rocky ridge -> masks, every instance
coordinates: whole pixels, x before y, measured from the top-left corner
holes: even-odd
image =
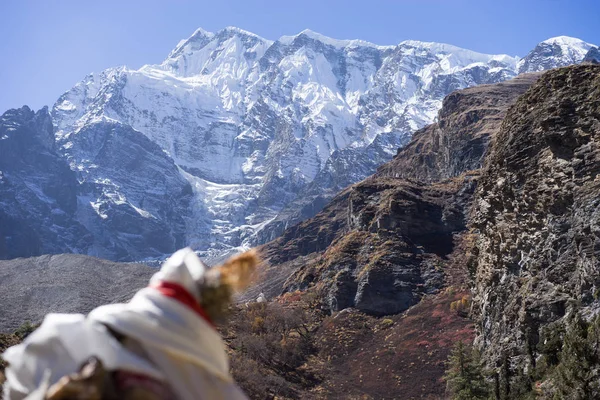
[[[600,48],[596,47],[592,47],[586,55],[582,62],[586,62],[596,64],[600,63]]]
[[[567,317],[577,311],[588,317],[598,314],[598,187],[598,154],[600,66],[584,65],[551,71],[543,75],[526,75],[514,81],[455,93],[444,103],[437,126],[430,126],[415,135],[415,141],[373,176],[346,189],[314,217],[286,230],[280,238],[261,248],[266,260],[263,280],[255,288],[271,297],[287,292],[274,300],[285,303],[302,296],[312,297],[310,311],[322,314],[314,331],[315,352],[301,370],[317,374],[308,394],[331,395],[367,392],[381,398],[405,395],[438,398],[444,393],[440,366],[454,340],[471,340],[471,324],[450,306],[458,301],[464,307],[471,303],[478,345],[489,368],[508,371],[508,388],[530,372],[539,358],[538,344],[544,341],[549,328],[569,322]],[[407,177],[393,167],[416,164],[423,166],[423,175]],[[384,393],[368,379],[375,370],[385,383],[394,382]],[[424,369],[430,373],[417,389],[413,384]],[[387,314],[400,314],[389,318],[372,318]],[[328,379],[320,380],[318,373],[327,373]],[[406,357],[414,357],[416,362],[406,363]],[[465,292],[472,287],[472,301]]]
[[[469,213],[484,157],[488,147],[500,128],[500,122],[510,106],[539,78],[539,74],[528,74],[509,82],[458,91],[449,96],[440,112],[439,122],[416,133],[412,142],[371,177],[342,191],[314,217],[286,230],[281,237],[261,248],[265,261],[260,282],[244,296],[248,301],[262,292],[275,302],[305,296],[316,298],[317,305],[310,308],[325,314],[316,330],[316,355],[303,368],[323,374],[323,381],[304,390],[324,397],[354,393],[382,398],[443,398],[446,388],[441,378],[451,346],[457,341],[472,341],[473,324],[464,316],[468,312],[470,277],[466,267],[472,256],[474,234],[468,231]],[[394,326],[389,331],[381,330],[381,326]],[[460,303],[459,309],[450,307]]]
[[[45,253],[74,252],[86,247],[93,239],[82,225],[76,221],[78,184],[75,174],[58,152],[54,137],[54,133],[50,116],[45,108],[35,113],[26,106],[18,110],[11,110],[3,114],[0,120],[0,259],[36,255]]]
[[[375,316],[394,313],[419,313],[419,305],[440,298],[454,288],[470,289],[473,297],[462,297],[460,307],[467,307],[475,323],[476,344],[489,371],[499,398],[513,398],[534,392],[546,399],[556,395],[556,384],[548,373],[547,346],[561,346],[567,332],[572,332],[578,319],[591,320],[599,315],[598,297],[600,281],[598,260],[600,241],[598,204],[600,159],[598,155],[600,66],[584,65],[553,70],[542,75],[525,75],[512,82],[453,93],[444,103],[438,123],[417,133],[411,143],[370,178],[343,191],[315,217],[287,230],[279,239],[264,246],[266,279],[259,288],[269,293],[306,291],[318,295],[322,309],[336,316],[339,310],[356,309]],[[394,166],[413,166],[420,176],[409,178],[405,167],[396,172]],[[594,381],[586,393],[598,393]],[[425,341],[435,332],[420,332]],[[597,366],[585,364],[585,368],[596,371]],[[478,169],[463,172],[459,166]],[[574,382],[567,376],[565,383]]]
[[[430,183],[457,176],[467,171],[481,168],[491,139],[500,127],[508,109],[539,77],[542,73],[527,73],[508,81],[492,85],[482,85],[451,93],[445,98],[438,116],[438,122],[416,132],[409,144],[399,150],[397,156],[391,161],[378,168],[377,175],[398,178],[408,178]]]
[[[82,253],[115,260],[128,260],[162,256],[185,246],[184,233],[186,226],[186,217],[192,197],[192,188],[169,157],[155,144],[129,126],[109,121],[83,127],[67,149],[61,149],[55,140],[51,116],[45,108],[35,113],[26,107],[6,112],[0,120],[0,259],[58,253]]]

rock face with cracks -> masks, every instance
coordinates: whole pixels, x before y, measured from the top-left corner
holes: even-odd
[[[189,212],[193,189],[169,156],[143,135],[129,126],[112,121],[86,125],[73,137],[69,148],[61,150],[55,140],[51,116],[46,108],[35,113],[26,107],[8,111],[0,117],[0,259],[59,253],[83,253],[113,260],[140,260],[147,257],[159,257],[186,246],[183,232],[186,228],[185,215]]]
[[[285,232],[281,238],[263,247],[270,292],[312,289],[319,294],[324,309],[332,312],[354,307],[374,316],[417,310],[425,298],[440,299],[440,291],[455,275],[469,272],[472,298],[470,310],[475,323],[476,343],[488,367],[502,382],[501,393],[514,394],[510,389],[529,388],[527,379],[534,377],[548,333],[555,328],[571,330],[575,313],[588,320],[600,312],[600,196],[600,66],[589,64],[553,70],[542,75],[526,75],[506,84],[478,88],[484,92],[470,89],[449,95],[440,113],[439,122],[417,133],[410,144],[373,176],[341,193],[316,216]],[[287,280],[274,277],[282,270]]]
[[[600,66],[586,65],[555,70],[547,73],[511,108],[494,143],[479,184],[473,208],[472,226],[478,233],[473,269],[475,279],[473,312],[478,330],[478,342],[489,365],[496,368],[507,356],[513,365],[522,370],[535,366],[538,345],[543,327],[562,318],[578,304],[585,314],[596,314],[598,307],[597,296],[600,284],[600,178]]]

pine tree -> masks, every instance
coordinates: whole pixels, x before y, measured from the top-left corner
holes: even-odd
[[[568,400],[583,400],[600,398],[600,374],[598,369],[600,362],[599,354],[600,348],[600,317],[596,317],[590,324],[586,323],[578,313],[569,322],[564,338],[562,350],[559,357],[560,362],[555,370],[553,379],[557,398]]]
[[[470,345],[466,345],[462,342],[458,342],[455,346],[449,358],[449,368],[446,374],[445,378],[448,390],[451,394],[453,400],[464,400],[489,399],[489,388],[484,377],[479,352]]]

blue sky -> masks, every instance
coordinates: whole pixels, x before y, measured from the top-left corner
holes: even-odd
[[[210,31],[216,31],[226,26],[237,26],[273,40],[283,35],[295,34],[307,28],[338,39],[363,39],[379,44],[395,44],[407,39],[444,42],[486,53],[502,53],[523,56],[539,42],[550,37],[564,35],[577,37],[600,46],[600,0],[289,0],[222,0],[202,1],[172,0],[107,0],[99,1],[77,0],[0,0],[0,112],[26,104],[36,109],[53,103],[59,96],[87,74],[120,65],[137,68],[144,64],[161,62],[180,39],[187,38],[198,26]]]

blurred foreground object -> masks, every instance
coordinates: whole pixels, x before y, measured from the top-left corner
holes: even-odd
[[[93,310],[87,317],[81,314],[48,314],[40,327],[22,343],[7,350],[2,357],[10,364],[6,370],[5,399],[11,400],[108,399],[246,399],[231,377],[224,343],[213,325],[213,321],[224,318],[234,292],[245,289],[258,262],[255,252],[250,251],[231,258],[221,265],[213,268],[206,267],[191,249],[187,248],[175,253],[150,280],[150,285],[136,293],[129,303],[100,306]]]

